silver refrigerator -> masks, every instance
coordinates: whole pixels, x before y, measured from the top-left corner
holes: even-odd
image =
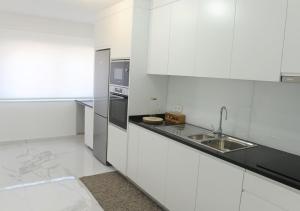
[[[107,153],[108,119],[108,114],[109,92],[109,84],[110,62],[110,49],[100,50],[96,51],[95,56],[95,61],[94,84],[94,147],[94,154],[96,158],[100,160],[103,164],[107,165]]]

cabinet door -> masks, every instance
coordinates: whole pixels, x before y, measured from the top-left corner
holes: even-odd
[[[112,18],[110,27],[111,33],[110,31],[111,39],[111,57],[112,59],[119,58],[126,58],[130,57],[131,53],[131,44],[132,26],[132,22],[133,14],[132,9],[127,9],[113,15],[112,14]]]
[[[243,192],[241,202],[241,206],[240,211],[253,211],[257,210],[270,211],[283,211],[283,210],[276,206],[266,201],[251,194],[246,192]]]
[[[169,44],[170,29],[170,25],[171,5],[166,6],[154,9],[151,11],[150,22],[149,48],[148,57],[148,73],[153,74],[162,74],[167,75],[168,70]]]
[[[93,149],[93,136],[94,118],[94,113],[93,108],[92,108],[85,106],[85,130],[84,141],[86,145],[92,149]]]
[[[111,21],[109,15],[108,17],[98,20],[95,24],[95,40],[96,50],[102,49],[111,48],[111,44],[110,25]]]
[[[138,175],[138,156],[140,137],[140,132],[142,129],[137,126],[133,125],[134,124],[129,124],[128,131],[128,151],[127,170],[127,175],[131,180],[136,181],[137,181]]]
[[[140,138],[139,153],[138,176],[138,184],[148,193],[153,197],[162,203],[164,203],[165,182],[167,162],[168,139],[152,132],[145,130],[141,130]]]
[[[240,200],[242,189],[243,178],[244,170],[221,160],[207,155],[201,154],[200,159],[200,164],[198,182],[198,192],[196,210],[201,211],[205,210],[212,211],[239,211]]]
[[[127,132],[115,126],[109,124],[108,129],[108,145],[107,158],[108,162],[112,164],[115,168],[125,175],[126,175],[127,152]]]
[[[205,77],[224,78],[229,78],[230,74],[230,66],[232,49],[233,33],[234,26],[235,6],[235,0],[199,0],[198,13],[197,35],[196,50],[196,67],[195,76]]]
[[[298,0],[289,0],[288,4],[288,8],[286,28],[285,36],[284,51],[283,56],[282,73],[285,75],[300,75],[300,62],[299,58],[300,50],[300,38],[299,40],[300,34],[300,1]]]
[[[234,37],[233,48],[231,72],[231,78],[238,79],[270,81],[279,81],[280,77],[280,70],[283,44],[285,23],[287,0],[237,0]]]
[[[194,74],[195,64],[196,36],[197,16],[197,10],[198,0],[181,0],[172,4],[171,17],[170,43],[169,54],[169,58],[168,75],[174,75],[191,76]]]
[[[199,163],[199,159],[200,155],[198,151],[179,143],[171,140],[169,143],[167,168],[166,185],[166,200],[165,204],[168,209],[174,211],[190,211],[195,210],[196,193],[197,189],[197,183]]]
[[[298,211],[300,206],[300,191],[284,185],[280,183],[256,174],[250,171],[246,171],[243,184],[243,188],[246,192],[256,196],[257,197],[282,209],[292,211]],[[269,205],[261,205],[262,207],[267,206],[265,207],[273,207]],[[266,210],[264,209],[255,209],[258,210]],[[256,206],[260,206],[259,202]],[[244,207],[248,207],[248,205],[244,205]],[[273,209],[268,209],[271,210]]]
[[[130,57],[131,53],[132,18],[133,14],[132,13],[132,9],[125,9],[123,10],[108,16],[104,17],[96,22],[95,27],[95,32],[96,48],[98,49],[111,48],[111,59],[122,58],[126,58]]]

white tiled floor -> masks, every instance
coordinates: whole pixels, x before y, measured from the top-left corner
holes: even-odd
[[[103,210],[98,203],[92,196],[84,186],[81,182],[74,178],[59,178],[57,179],[47,180],[34,183],[27,183],[22,185],[5,188],[0,189],[0,200],[1,210],[6,211],[103,211]]]
[[[8,208],[4,211],[17,210],[28,210],[32,211],[39,210],[48,210],[57,211],[78,210],[94,211],[102,210],[94,207],[97,203],[94,204],[94,200],[76,178],[91,175],[112,171],[112,168],[107,167],[100,163],[93,155],[90,149],[85,146],[83,142],[83,136],[75,136],[71,137],[57,138],[29,141],[23,141],[8,143],[0,143],[0,204],[6,204]],[[16,208],[8,206],[10,201],[15,204]],[[42,204],[30,202],[36,200],[43,202]],[[27,205],[20,206],[23,202]],[[17,209],[21,207],[24,209]],[[65,197],[59,197],[60,195]]]

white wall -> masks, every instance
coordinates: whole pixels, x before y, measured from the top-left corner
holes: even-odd
[[[60,101],[56,102],[0,102],[0,142],[5,141],[10,141],[54,137],[75,135],[77,131],[76,130],[76,105],[74,101]]]
[[[212,129],[212,124],[216,130],[218,126],[220,106],[226,105],[228,109],[228,120],[223,122],[223,128],[225,133],[250,140],[265,145],[300,155],[300,114],[299,110],[300,106],[300,84],[287,84],[267,82],[259,82],[236,80],[210,79],[206,78],[179,77],[171,76],[169,80],[167,110],[173,110],[175,105],[179,105],[183,106],[183,111],[187,116],[187,122]]]
[[[0,25],[2,29],[8,29],[26,31],[50,34],[64,35],[85,38],[93,38],[94,28],[95,27],[91,24],[79,23],[70,21],[66,21],[58,19],[51,19],[34,16],[17,14],[4,12],[0,11]]]

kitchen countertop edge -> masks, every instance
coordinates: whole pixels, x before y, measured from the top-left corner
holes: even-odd
[[[93,108],[93,100],[75,100],[75,102],[81,105],[86,106],[90,108]]]

